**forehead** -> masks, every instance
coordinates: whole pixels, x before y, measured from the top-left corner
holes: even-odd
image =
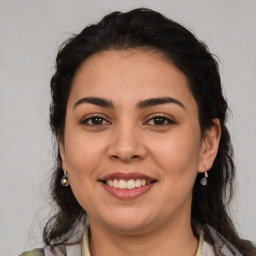
[[[70,99],[73,100],[89,96],[102,97],[117,100],[124,102],[132,99],[138,101],[154,97],[163,97],[170,96],[189,103],[194,101],[186,76],[169,60],[159,53],[147,50],[109,50],[95,54],[82,63],[74,78],[71,91]]]

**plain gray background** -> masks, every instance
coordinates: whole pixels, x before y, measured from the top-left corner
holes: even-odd
[[[116,0],[93,1],[87,0],[46,0],[42,1],[30,0],[0,0],[0,162],[1,166],[0,179],[0,238],[1,244],[0,255],[17,255],[25,250],[42,245],[41,238],[42,229],[50,213],[51,206],[48,197],[48,185],[53,163],[53,154],[52,141],[48,123],[48,108],[50,101],[49,82],[54,69],[54,61],[58,47],[71,33],[77,33],[89,23],[96,22],[105,14],[115,10],[125,11],[137,7],[146,7],[154,9],[179,22],[191,30],[202,40],[206,42],[212,52],[220,58],[220,70],[225,93],[233,113],[229,121],[229,125],[235,149],[237,170],[237,191],[231,210],[235,225],[242,237],[251,239],[256,243],[256,210],[255,195],[256,161],[255,152],[256,138],[255,134],[256,120],[256,105],[255,101],[256,91],[256,0],[195,0],[191,1],[179,0],[138,0],[134,1]]]

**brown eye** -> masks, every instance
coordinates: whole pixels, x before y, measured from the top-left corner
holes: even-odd
[[[166,124],[166,119],[161,117],[156,117],[158,118],[154,118],[153,121],[155,125],[161,125]]]
[[[94,125],[99,125],[103,124],[104,119],[100,117],[95,117],[91,118],[91,123]]]
[[[174,121],[166,117],[162,116],[157,116],[152,118],[147,122],[147,123],[151,125],[154,125],[159,126],[171,124],[175,123]]]
[[[83,124],[94,126],[98,126],[108,124],[110,123],[108,122],[103,118],[99,116],[93,116],[91,117],[86,119],[82,121],[82,125]]]

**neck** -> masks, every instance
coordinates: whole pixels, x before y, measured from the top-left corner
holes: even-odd
[[[153,231],[135,235],[121,234],[112,230],[105,229],[94,224],[90,225],[91,231],[90,248],[91,252],[91,256],[104,256],[108,255],[115,256],[149,256],[158,255],[165,256],[169,255],[176,256],[184,255],[185,256],[195,256],[198,244],[198,240],[194,235],[191,226],[190,217],[188,219],[182,222],[172,221],[172,223],[166,223],[161,227]]]

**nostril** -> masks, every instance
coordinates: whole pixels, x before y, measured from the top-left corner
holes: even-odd
[[[140,159],[140,156],[138,155],[133,155],[129,157],[121,157],[117,155],[112,155],[111,158],[114,159],[119,159],[124,161],[128,161]]]

